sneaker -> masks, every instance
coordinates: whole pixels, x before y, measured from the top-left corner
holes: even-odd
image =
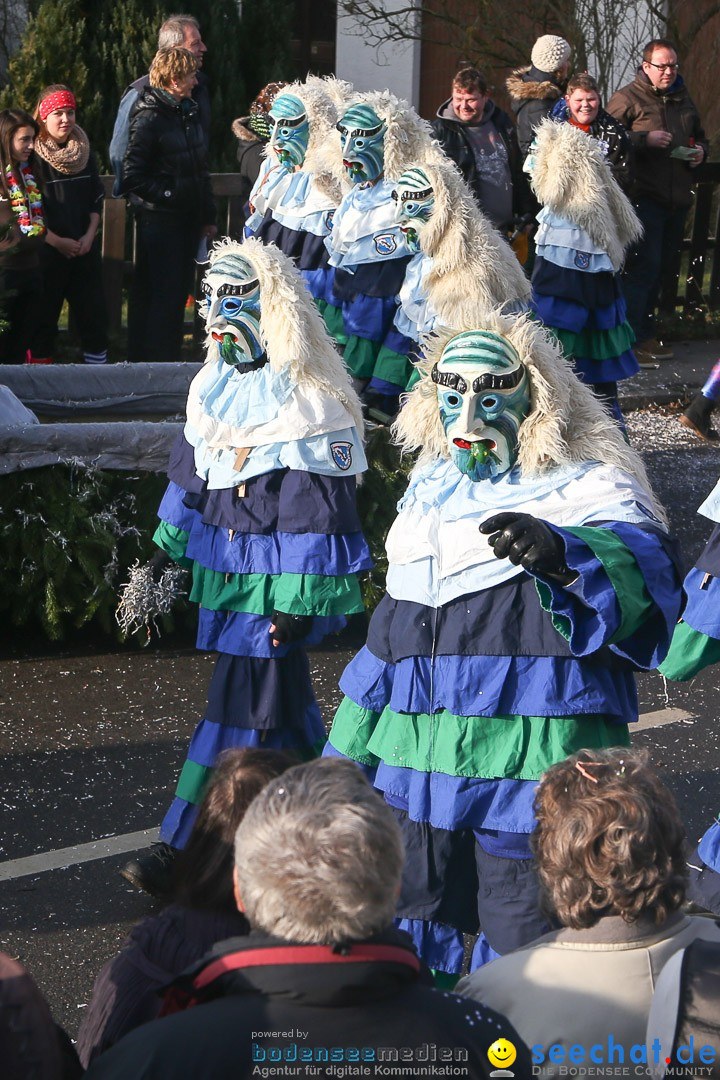
[[[634,353],[641,369],[658,369],[660,365],[658,360],[650,353],[636,346]]]
[[[669,360],[674,358],[674,353],[671,349],[664,345],[656,339],[649,339],[639,344],[636,350],[636,355],[638,350],[648,354],[655,360]]]
[[[163,842],[152,843],[147,852],[132,859],[120,870],[120,874],[134,886],[159,899],[167,899],[172,891],[174,861],[178,850]]]

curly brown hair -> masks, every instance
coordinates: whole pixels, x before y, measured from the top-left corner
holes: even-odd
[[[686,878],[684,851],[684,829],[675,800],[642,751],[616,748],[608,750],[583,750],[548,769],[538,786],[535,802],[537,828],[530,839],[546,904],[563,925],[578,929],[593,927],[603,915],[619,915],[630,924],[641,915],[652,915],[657,926],[682,905],[685,896]]]

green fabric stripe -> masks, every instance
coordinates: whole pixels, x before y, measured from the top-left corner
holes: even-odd
[[[680,622],[675,628],[668,655],[658,669],[666,678],[676,681],[685,681],[692,678],[706,667],[720,661],[720,640],[708,636],[693,628],[684,622]]]
[[[270,616],[275,609],[291,614],[327,616],[349,614],[363,611],[363,604],[359,585],[355,575],[328,576],[288,574],[275,575],[263,574],[226,574],[203,567],[196,563],[193,566],[193,581],[189,599],[210,610],[235,611]]]
[[[400,714],[387,707],[379,714],[363,708],[345,697],[337,711],[330,734],[330,743],[340,752],[361,763],[375,767],[381,760],[390,765],[466,777],[536,780],[552,764],[583,748],[602,748],[629,745],[629,732],[625,725],[615,724],[602,715],[558,717],[516,716],[482,717],[462,717],[444,710],[431,716],[427,714]]]
[[[175,562],[184,567],[192,567],[192,560],[187,558],[185,553],[189,536],[187,532],[161,520],[153,536],[153,542],[170,556]]]
[[[382,346],[378,354],[373,373],[374,376],[399,387],[404,388],[412,373],[412,366],[406,355],[397,353],[386,346]]]
[[[571,619],[566,615],[552,611],[551,607],[552,603],[552,591],[548,584],[535,578],[535,587],[543,610],[549,613],[554,628],[568,641],[571,639],[572,625]]]
[[[618,536],[609,529],[583,526],[567,528],[569,532],[585,543],[602,564],[616,595],[621,613],[621,622],[617,631],[609,640],[609,645],[621,641],[635,633],[646,619],[653,603],[645,584],[644,577],[632,553]]]
[[[618,327],[608,330],[584,330],[578,333],[557,328],[552,328],[553,333],[562,345],[565,355],[569,357],[580,357],[598,360],[603,360],[620,356],[624,352],[630,349],[635,339],[632,329],[626,321]]]
[[[413,365],[411,373],[406,385],[406,390],[410,391],[420,379],[421,375],[419,367]]]
[[[377,356],[379,351],[379,343],[354,335],[350,335],[347,340],[343,354],[344,363],[352,375],[358,378],[369,378],[373,375]]]
[[[329,334],[340,344],[344,345],[347,340],[347,335],[344,330],[344,324],[341,307],[336,307],[321,299],[317,299],[316,304],[322,316]]]
[[[176,796],[190,803],[199,804],[204,796],[207,786],[214,771],[212,767],[202,766],[190,760],[186,760],[179,777],[176,789]]]

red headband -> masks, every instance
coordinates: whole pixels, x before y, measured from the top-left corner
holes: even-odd
[[[74,95],[68,90],[62,90],[50,94],[41,101],[39,109],[39,114],[41,119],[44,123],[50,113],[60,109],[67,108],[76,109],[76,101]]]

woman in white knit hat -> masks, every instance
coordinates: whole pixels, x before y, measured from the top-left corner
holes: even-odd
[[[571,47],[563,37],[546,33],[537,39],[531,51],[531,66],[516,69],[507,80],[506,86],[512,101],[512,108],[516,115],[518,140],[523,157],[527,155],[535,130],[544,117],[548,115],[563,94],[570,70]]]

